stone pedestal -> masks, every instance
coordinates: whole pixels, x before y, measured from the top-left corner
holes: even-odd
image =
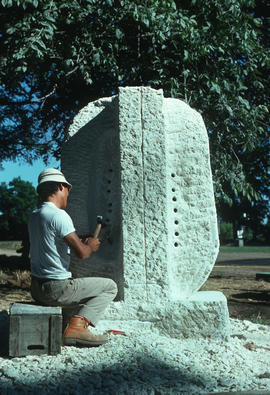
[[[84,234],[94,230],[96,215],[104,215],[111,243],[105,241],[98,252],[88,260],[83,262],[73,257],[71,266],[74,276],[104,276],[113,278],[118,284],[119,291],[118,298],[121,308],[114,306],[114,317],[122,318],[139,319],[137,313],[142,306],[147,306],[144,320],[164,305],[160,314],[166,318],[167,324],[161,324],[162,330],[170,333],[168,325],[178,320],[178,315],[173,315],[174,307],[179,311],[189,311],[180,322],[186,322],[186,329],[191,323],[196,310],[204,321],[205,331],[214,305],[220,306],[221,295],[212,293],[211,305],[205,299],[205,294],[197,292],[209,276],[217,257],[219,245],[207,133],[201,116],[182,101],[163,97],[163,91],[144,87],[119,88],[119,94],[110,98],[105,98],[89,104],[75,117],[63,148],[62,159],[62,170],[73,186],[70,196],[68,208],[79,234]],[[215,317],[225,310],[215,307]],[[179,324],[186,334],[183,324]]]
[[[110,320],[135,321],[137,326],[139,321],[143,326],[146,322],[151,323],[153,327],[158,329],[160,334],[164,335],[168,335],[175,338],[199,338],[201,337],[228,341],[230,332],[228,308],[227,307],[227,301],[223,293],[214,291],[202,291],[194,293],[191,297],[176,301],[166,301],[158,300],[153,306],[148,303],[136,304],[132,306],[128,306],[123,302],[117,302],[110,306],[106,314],[106,319]]]

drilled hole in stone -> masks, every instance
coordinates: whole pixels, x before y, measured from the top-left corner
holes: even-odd
[[[175,177],[175,173],[171,173],[171,177]]]
[[[171,199],[174,201],[177,201],[177,198],[175,196]]]
[[[112,205],[112,203],[108,203],[108,206],[111,207]]]
[[[111,180],[108,180],[108,184],[111,184]]]
[[[174,246],[177,247],[178,247],[178,243],[174,243]]]
[[[172,192],[175,192],[175,188],[172,188]]]
[[[109,172],[113,172],[113,170],[111,169],[109,169]]]
[[[175,207],[173,211],[176,213],[178,211]]]
[[[175,232],[175,236],[179,236],[179,233],[177,232]]]
[[[177,225],[180,223],[178,222],[180,221],[176,220],[173,222]]]
[[[107,190],[107,193],[110,193],[111,191],[112,190]]]

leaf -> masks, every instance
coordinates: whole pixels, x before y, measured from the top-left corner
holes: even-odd
[[[262,20],[258,18],[254,18],[253,20],[254,24],[258,27],[262,26]]]
[[[7,34],[13,34],[15,32],[15,28],[13,27],[11,27],[6,30]]]
[[[225,105],[225,107],[229,113],[231,117],[232,115],[233,117],[233,112],[231,107],[229,105]]]
[[[123,35],[120,29],[117,28],[115,31],[116,37],[117,39],[121,39]]]
[[[100,64],[100,57],[99,53],[95,53],[93,56],[93,61],[94,59],[95,64],[98,64],[96,65]]]
[[[55,18],[50,14],[49,13],[45,13],[45,18],[50,21],[53,22],[55,22]]]
[[[183,75],[186,77],[188,77],[188,76],[190,72],[191,71],[187,69],[183,71]]]
[[[249,110],[250,110],[250,105],[248,101],[242,97],[240,96],[238,96],[238,100]]]
[[[184,19],[182,15],[180,17],[180,25],[184,30],[186,28],[186,24]]]
[[[217,85],[217,84],[212,82],[211,85],[211,91],[217,92],[219,95],[221,92],[219,85]]]
[[[38,39],[40,40],[36,41],[42,48],[46,50],[47,48],[45,44],[42,40]]]

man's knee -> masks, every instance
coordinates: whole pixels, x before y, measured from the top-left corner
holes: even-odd
[[[114,296],[115,297],[118,291],[118,288],[116,282],[113,280],[108,278],[107,288]]]

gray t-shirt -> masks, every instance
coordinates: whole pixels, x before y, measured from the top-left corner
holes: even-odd
[[[75,229],[71,218],[64,210],[57,208],[52,202],[44,202],[41,207],[33,212],[30,217],[28,225],[30,240],[30,249],[31,275],[41,278],[64,279],[71,277],[71,273],[69,270],[70,259],[68,246],[62,238],[75,231]]]

